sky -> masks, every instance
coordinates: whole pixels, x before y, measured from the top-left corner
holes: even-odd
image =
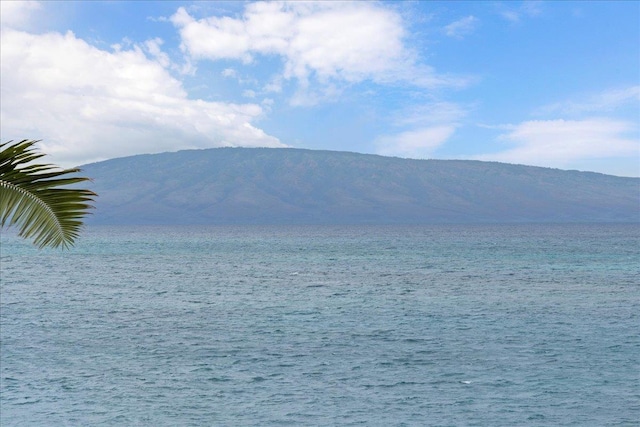
[[[38,139],[48,161],[66,167],[130,155],[218,147],[285,147],[357,152],[418,159],[472,159],[597,172],[621,176],[640,177],[640,1],[539,2],[533,1],[256,2],[108,1],[1,1],[1,32],[0,141]]]

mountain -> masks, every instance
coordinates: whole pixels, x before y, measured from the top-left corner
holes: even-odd
[[[99,194],[95,212],[87,221],[96,224],[191,224],[360,223],[575,222],[640,222],[640,179],[611,176],[595,173],[466,160],[414,160],[353,153],[280,148],[215,148],[119,158],[82,166],[83,174],[94,179],[91,188]]]

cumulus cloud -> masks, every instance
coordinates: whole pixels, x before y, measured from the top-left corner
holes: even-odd
[[[28,138],[43,139],[43,149],[52,155],[52,161],[68,166],[120,156],[135,154],[221,146],[282,146],[278,139],[269,135],[253,124],[264,113],[258,104],[230,104],[189,99],[181,83],[165,69],[167,58],[161,53],[159,39],[150,40],[141,47],[135,46],[128,50],[105,51],[90,45],[70,32],[36,35],[7,28],[2,30],[1,51],[1,104],[2,140]]]
[[[37,1],[2,1],[0,4],[0,21],[2,28],[27,29],[33,24],[34,11],[35,12],[41,9],[41,4]]]
[[[461,39],[470,34],[475,30],[478,20],[478,19],[473,16],[467,16],[449,24],[444,29],[447,36],[459,39]]]
[[[171,62],[168,55],[160,49],[163,43],[163,40],[159,38],[156,38],[145,41],[144,45],[146,49],[153,58],[161,65],[166,68],[170,66]]]
[[[225,16],[196,19],[181,7],[170,19],[179,30],[183,51],[195,59],[219,60],[224,59],[251,63],[260,55],[278,56],[283,62],[282,79],[295,80],[302,91],[308,89],[311,80],[330,88],[332,83],[356,83],[367,80],[382,84],[400,82],[428,88],[440,86],[460,86],[467,83],[462,79],[438,75],[431,67],[417,64],[417,56],[403,44],[406,32],[399,14],[376,3],[358,2],[259,2],[246,5],[242,17],[234,18]]]
[[[512,146],[500,152],[478,156],[478,159],[564,168],[578,161],[599,158],[622,157],[633,157],[637,159],[640,154],[640,141],[630,135],[637,131],[635,124],[629,122],[604,118],[592,118],[581,120],[556,120],[528,121],[515,125],[500,126],[508,132],[501,134],[500,139]]]

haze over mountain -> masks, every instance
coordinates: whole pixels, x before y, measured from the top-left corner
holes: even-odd
[[[93,178],[91,189],[99,194],[95,212],[87,221],[93,224],[261,224],[284,223],[393,223],[526,222],[640,222],[640,179],[610,176],[601,174],[489,162],[458,160],[415,160],[354,153],[281,148],[215,148],[119,158],[83,166],[83,175]]]

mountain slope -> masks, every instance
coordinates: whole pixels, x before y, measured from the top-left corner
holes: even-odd
[[[423,223],[446,222],[558,222],[640,221],[640,179],[616,177],[601,174],[476,161],[432,160],[411,160],[353,153],[291,149],[247,148],[216,148],[120,158],[83,166],[84,174],[94,179],[92,189],[98,193],[97,208],[89,223],[130,224],[282,223]]]

